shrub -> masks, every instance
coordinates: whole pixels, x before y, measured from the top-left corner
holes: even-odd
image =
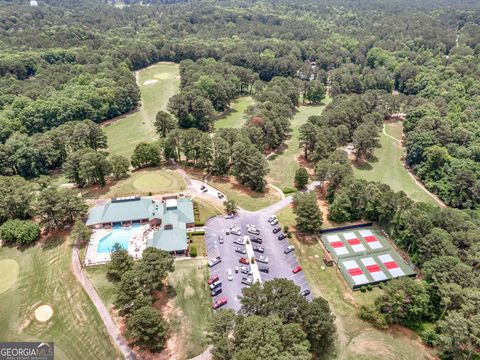
[[[196,257],[197,255],[197,248],[193,245],[191,245],[190,248],[189,253],[190,251],[190,256],[192,257]]]
[[[361,292],[364,293],[366,292],[366,287],[364,286],[363,285],[360,289]]]
[[[255,258],[253,257],[251,257],[250,262],[252,264],[256,263],[255,262]]]
[[[285,186],[282,190],[284,194],[287,194],[294,193],[298,190],[296,188],[289,186]]]
[[[430,329],[423,330],[420,335],[424,343],[430,346],[435,346],[435,345],[438,340],[438,335],[434,329],[432,328],[428,328]]]
[[[367,286],[367,290],[370,291],[372,291],[373,287],[371,284],[368,284]]]
[[[205,231],[203,230],[196,230],[198,231],[193,231],[186,233],[189,234],[191,235],[189,236],[198,235],[204,235],[205,233]]]
[[[381,282],[379,285],[380,290],[381,289],[384,289],[386,285],[386,283],[385,282]]]
[[[287,238],[291,239],[292,237],[292,233],[291,232],[287,232],[286,237],[287,235]]]
[[[384,316],[380,313],[377,310],[373,305],[369,305],[367,306],[363,306],[360,308],[359,315],[360,319],[364,320],[370,323],[375,327],[379,329],[387,329],[388,325],[386,321]]]
[[[11,242],[15,242],[18,244],[28,244],[38,239],[40,232],[40,228],[38,224],[32,221],[28,220],[19,220],[10,220],[4,223],[0,228],[0,236],[4,241]]]

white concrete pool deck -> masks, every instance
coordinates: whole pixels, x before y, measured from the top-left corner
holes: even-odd
[[[97,253],[100,240],[112,232],[112,229],[94,229],[87,248],[85,258],[85,266],[105,264],[110,261],[110,253]],[[128,252],[134,259],[138,259],[142,257],[143,252],[146,248],[148,239],[153,236],[153,231],[147,231],[151,229],[149,225],[142,225],[140,231],[132,235],[128,242]],[[146,236],[142,236],[147,232]]]

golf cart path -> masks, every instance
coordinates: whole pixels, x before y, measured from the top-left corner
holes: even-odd
[[[430,192],[424,185],[412,172],[411,168],[406,164],[405,160],[404,159],[403,164],[407,171],[409,175],[414,181],[418,187],[433,199],[440,207],[445,208],[448,206],[436,195]],[[384,123],[382,131],[384,135],[398,143],[402,148],[404,150],[403,144],[401,140],[394,137],[390,135],[386,132],[386,127]]]
[[[95,306],[109,334],[117,348],[121,351],[125,359],[130,360],[134,360],[138,358],[128,345],[127,341],[124,339],[106,307],[92,284],[82,269],[79,256],[79,245],[77,240],[75,242],[72,253],[72,270],[74,275],[88,295],[92,302]]]

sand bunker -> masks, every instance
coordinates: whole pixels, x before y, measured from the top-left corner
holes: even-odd
[[[53,310],[51,306],[49,305],[40,305],[35,311],[35,318],[37,321],[44,322],[48,321],[53,315]]]
[[[151,80],[147,80],[143,82],[143,84],[144,86],[153,84],[159,81],[155,79]]]

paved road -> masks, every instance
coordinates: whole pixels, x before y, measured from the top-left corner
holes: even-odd
[[[133,360],[138,358],[129,347],[126,341],[122,336],[118,328],[111,317],[109,312],[96,291],[94,287],[81,268],[81,264],[79,258],[79,250],[78,243],[76,243],[72,252],[72,270],[76,278],[81,284],[94,304],[109,334],[117,347],[127,360]]]

